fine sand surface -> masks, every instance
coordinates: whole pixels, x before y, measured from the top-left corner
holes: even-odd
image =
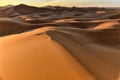
[[[120,14],[120,10],[113,9],[95,8],[75,8],[77,7],[70,8],[57,6],[55,7],[50,6],[41,8],[38,8],[22,4],[15,6],[10,6],[9,8],[5,9],[0,12],[0,80],[120,80],[120,20],[119,18]],[[26,9],[23,12],[22,9]]]
[[[101,34],[96,35],[97,32],[90,31],[86,31],[76,28],[69,28],[69,29],[61,27],[60,28],[50,27],[44,27],[46,28],[41,28],[36,30],[20,34],[2,37],[0,39],[0,52],[1,50],[0,59],[0,70],[1,80],[30,80],[28,79],[35,80],[65,80],[119,80],[119,74],[120,66],[119,62],[120,60],[119,55],[120,57],[120,53],[119,49],[113,49],[112,47],[119,47],[117,46],[118,42],[115,46],[110,45],[112,44],[108,44],[101,45],[100,42],[96,38],[102,35],[102,31]],[[106,36],[111,37],[111,35],[104,35],[103,38]],[[109,43],[112,43],[108,41],[110,40],[103,39],[105,40]],[[112,37],[114,41],[115,36],[112,36]],[[92,39],[91,39],[87,37],[92,37]],[[93,38],[95,40],[93,43]],[[110,48],[108,45],[112,46]]]

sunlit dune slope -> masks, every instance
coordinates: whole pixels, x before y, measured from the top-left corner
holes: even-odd
[[[86,30],[75,28],[68,28],[70,29],[63,27],[46,27],[44,28],[36,29],[36,30],[23,33],[9,36],[5,36],[0,38],[0,72],[1,70],[0,75],[1,80],[53,80],[118,80],[119,76],[120,64],[119,65],[120,58],[119,49],[114,49],[117,45],[114,43],[111,44],[111,47],[107,45],[101,44],[101,43],[97,41],[97,36],[102,36],[100,35],[106,31],[102,30],[100,30],[101,34],[94,34],[100,32],[98,31],[90,30]],[[108,36],[107,40],[108,39],[115,39],[115,37],[108,37],[112,35],[104,35],[102,40],[106,40],[105,36],[106,37]],[[112,32],[116,32],[116,28],[112,29],[108,29],[110,30],[106,33]],[[120,34],[115,34],[111,36],[119,35],[120,35]]]

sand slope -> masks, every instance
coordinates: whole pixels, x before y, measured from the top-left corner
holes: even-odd
[[[71,7],[49,6],[39,8],[22,4],[20,5],[12,6],[1,10],[0,13],[0,80],[120,80],[120,44],[119,46],[120,40],[120,18],[119,20],[120,14],[120,9],[96,8],[83,8]]]
[[[106,46],[99,44],[99,42],[92,42],[94,41],[86,36],[91,36],[91,35],[87,33],[91,33],[95,31],[91,31],[83,30],[76,28],[69,28],[69,29],[62,27],[58,28],[52,27],[44,27],[46,28],[41,28],[36,30],[20,34],[2,37],[0,39],[0,52],[1,50],[0,59],[0,76],[2,80],[53,80],[119,80],[119,73],[120,67],[119,63],[120,57],[119,59],[120,54],[118,49],[113,49],[110,47],[106,45]],[[112,44],[113,48],[114,47],[116,45]],[[99,35],[100,34],[96,35],[99,36]]]
[[[0,63],[0,69],[1,73],[0,74],[2,79],[5,80],[30,80],[28,79],[35,80],[73,80],[73,79],[77,80],[81,79],[88,80],[94,80],[93,76],[80,64],[71,56],[67,50],[66,50],[59,44],[55,41],[51,39],[51,37],[43,32],[39,34],[35,32],[34,34],[29,33],[20,35],[12,36],[4,38],[0,40],[0,44],[2,44],[0,47],[1,55],[0,53],[1,58]],[[22,37],[23,38],[17,39],[20,37]],[[44,31],[44,29],[42,30]],[[22,36],[26,36],[24,37]]]

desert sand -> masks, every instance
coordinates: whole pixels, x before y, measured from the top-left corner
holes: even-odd
[[[79,8],[75,7],[71,8],[56,6],[50,6],[39,8],[26,5],[22,4],[20,5],[7,7],[0,12],[0,17],[1,15],[0,22],[0,80],[120,80],[120,42],[120,38],[119,40],[120,34],[120,9],[94,8]]]

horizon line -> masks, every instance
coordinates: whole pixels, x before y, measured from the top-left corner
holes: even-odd
[[[21,3],[17,4],[12,4],[0,5],[0,7],[11,6],[9,5],[14,6],[16,6],[22,4],[35,7],[42,7],[51,6],[55,6],[68,7],[95,7],[108,8],[115,8],[113,7],[118,8],[120,8],[120,6],[81,6],[73,5],[69,6],[61,5],[40,5],[42,6],[38,5],[40,6],[36,5],[32,5],[24,3]]]

